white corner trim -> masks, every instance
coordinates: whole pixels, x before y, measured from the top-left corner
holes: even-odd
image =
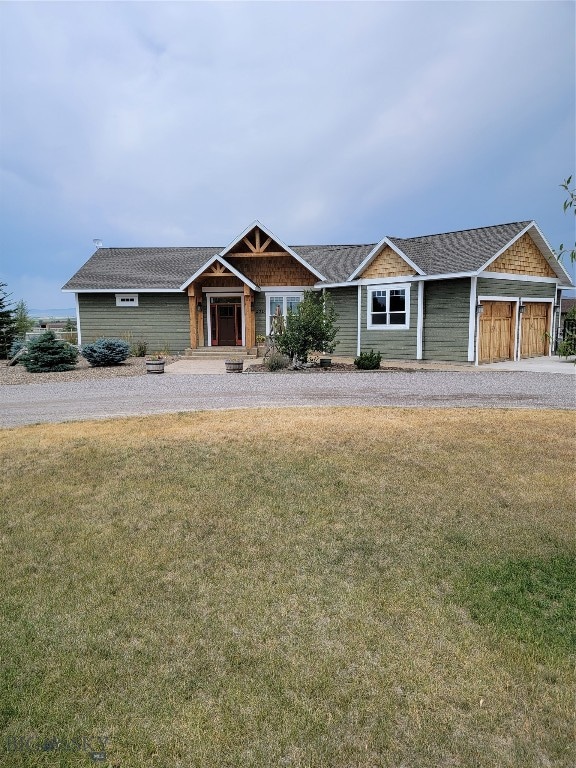
[[[418,283],[417,307],[418,305],[417,314],[417,326],[416,349],[416,360],[423,360],[423,339],[424,317],[424,281],[420,280]]]
[[[357,290],[357,356],[360,356],[361,352],[361,330],[362,308],[361,306],[362,302],[362,287],[359,283]]]
[[[77,344],[80,345],[81,343],[81,330],[80,315],[79,298],[78,293],[75,293],[75,306],[76,312],[77,334]]]
[[[477,277],[473,276],[471,280],[469,319],[468,350],[468,362],[475,362],[475,343],[477,319],[476,307],[477,301]]]

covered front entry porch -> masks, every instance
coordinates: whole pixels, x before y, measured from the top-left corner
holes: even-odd
[[[195,351],[204,348],[236,348],[251,349],[256,347],[254,308],[254,292],[248,285],[228,286],[221,286],[204,285],[200,284],[190,284],[188,288],[190,323],[190,348]]]

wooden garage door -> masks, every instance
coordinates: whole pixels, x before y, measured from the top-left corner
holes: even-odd
[[[550,304],[542,302],[527,302],[522,316],[521,325],[521,358],[549,355],[549,340],[545,333],[549,332]]]
[[[480,316],[479,331],[479,363],[486,363],[514,359],[514,303],[503,301],[482,301],[483,311]]]

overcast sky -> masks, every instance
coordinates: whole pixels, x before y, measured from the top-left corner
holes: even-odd
[[[574,240],[574,216],[563,215],[561,182],[575,169],[575,3],[546,2],[4,2],[0,3],[1,277],[16,299],[24,298],[31,308],[71,307],[74,301],[59,289],[93,252],[92,238],[100,238],[106,246],[225,245],[257,218],[288,244],[374,242],[386,235],[406,237],[534,218],[553,247]]]

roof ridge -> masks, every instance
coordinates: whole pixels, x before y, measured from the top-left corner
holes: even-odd
[[[459,230],[455,230],[408,237],[388,236],[389,239],[402,240],[411,240],[434,237],[445,235],[479,231],[480,230],[493,229],[506,226],[519,225],[526,226],[534,221],[534,219],[517,221],[477,227],[473,227]]]

